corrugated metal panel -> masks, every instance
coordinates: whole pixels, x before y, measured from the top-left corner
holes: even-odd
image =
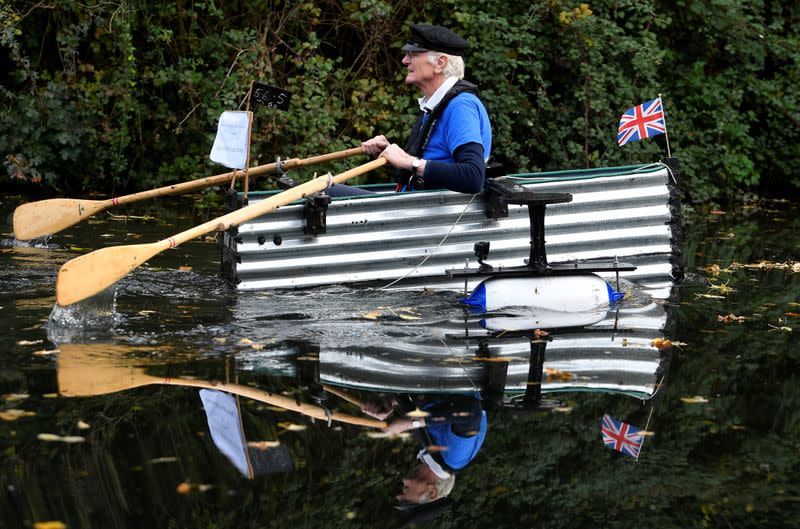
[[[227,269],[240,289],[268,289],[369,282],[376,287],[407,276],[397,287],[463,288],[463,281],[446,280],[445,270],[464,267],[466,260],[474,261],[473,246],[476,241],[491,241],[491,252],[487,262],[497,266],[520,266],[529,254],[530,233],[527,207],[510,205],[508,218],[494,220],[486,218],[483,194],[473,196],[446,191],[397,194],[391,193],[348,199],[334,199],[327,212],[327,233],[315,237],[303,235],[303,205],[291,205],[239,227],[235,238],[231,233],[225,236]],[[546,217],[546,247],[550,263],[617,257],[640,267],[626,276],[657,291],[672,283],[673,269],[671,262],[676,214],[670,209],[671,186],[669,170],[662,163],[618,169],[543,173],[536,178],[517,177],[512,180],[534,191],[572,193],[573,202],[548,206]],[[263,199],[268,194],[250,194],[251,204]]]
[[[527,385],[531,350],[530,334],[493,334],[480,327],[475,320],[465,322],[453,320],[426,327],[424,336],[399,338],[392,342],[377,340],[371,346],[368,337],[361,336],[358,342],[349,343],[340,334],[319,336],[319,373],[323,383],[370,391],[460,393],[484,389],[484,372],[489,364],[476,360],[480,341],[486,341],[492,357],[505,359],[508,364],[505,392],[510,395],[524,393]],[[652,302],[644,306],[610,311],[602,321],[577,331],[567,332],[554,330],[545,350],[542,392],[589,391],[619,392],[646,399],[657,391],[659,382],[666,371],[668,358],[651,343],[653,339],[664,337],[669,315],[662,304]],[[294,377],[291,358],[297,356],[298,351],[271,350],[251,354],[238,360],[241,368]]]

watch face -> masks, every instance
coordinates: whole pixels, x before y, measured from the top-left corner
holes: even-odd
[[[422,162],[422,160],[418,158],[414,158],[412,161],[412,167],[415,169],[419,168]]]

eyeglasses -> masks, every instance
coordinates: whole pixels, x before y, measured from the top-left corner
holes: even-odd
[[[407,57],[410,59],[414,59],[415,57],[420,56],[427,53],[427,51],[406,51],[408,52],[404,52],[404,58]]]

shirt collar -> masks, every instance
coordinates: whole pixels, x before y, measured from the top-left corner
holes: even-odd
[[[422,448],[417,455],[417,458],[425,463],[438,478],[443,479],[447,479],[452,475],[447,471],[442,468],[442,467],[432,456],[425,448]]]
[[[429,113],[439,104],[447,92],[457,83],[458,79],[457,77],[451,76],[444,80],[444,81],[436,91],[432,94],[430,98],[426,97],[422,97],[418,99],[420,109],[424,112]]]

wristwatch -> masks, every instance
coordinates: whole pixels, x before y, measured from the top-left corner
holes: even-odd
[[[413,159],[411,164],[412,168],[412,172],[417,175],[417,172],[422,163],[423,160],[419,158],[415,157]]]

